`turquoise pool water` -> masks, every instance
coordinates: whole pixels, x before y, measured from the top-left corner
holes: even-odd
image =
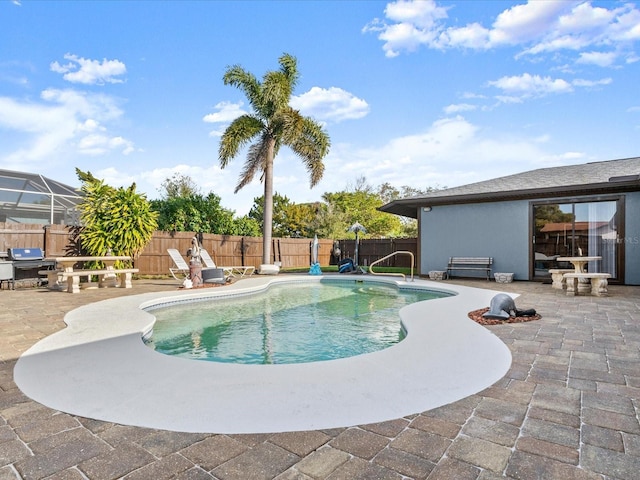
[[[367,282],[332,282],[315,283],[291,283],[273,286],[263,293],[216,299],[203,302],[187,303],[152,310],[157,320],[148,345],[161,353],[202,360],[251,364],[269,364],[302,363],[343,358],[384,349],[398,342],[404,337],[398,312],[400,308],[411,303],[443,297],[449,294],[419,289],[403,289],[379,283]]]

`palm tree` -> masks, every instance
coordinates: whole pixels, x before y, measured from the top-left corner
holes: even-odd
[[[219,157],[221,168],[225,168],[230,160],[236,156],[241,148],[251,142],[240,178],[234,193],[236,193],[253,180],[255,174],[259,172],[264,183],[263,248],[263,264],[270,264],[273,212],[273,169],[274,159],[282,145],[288,146],[304,163],[309,173],[311,188],[320,181],[324,172],[324,165],[322,160],[329,151],[330,139],[320,124],[289,106],[291,95],[299,77],[296,58],[286,53],[279,58],[280,69],[276,71],[267,71],[261,83],[255,76],[238,65],[228,67],[223,78],[224,84],[237,87],[245,93],[254,112],[240,116],[229,125],[222,136],[219,149]]]

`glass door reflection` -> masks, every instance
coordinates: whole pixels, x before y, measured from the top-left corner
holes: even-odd
[[[610,273],[613,279],[618,278],[619,242],[618,201],[607,201],[537,204],[533,206],[534,231],[533,240],[533,257],[534,278],[543,279],[550,276],[549,269],[558,268],[573,268],[556,260],[560,257],[597,256],[603,258],[597,262],[590,262],[586,270]]]

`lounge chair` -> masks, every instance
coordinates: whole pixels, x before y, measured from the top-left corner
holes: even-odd
[[[171,274],[177,281],[182,282],[187,278],[189,278],[190,272],[189,266],[180,253],[177,249],[167,249],[167,251],[174,263],[174,267],[169,268]],[[183,277],[179,278],[176,274],[177,274]]]
[[[219,268],[223,269],[226,278],[235,278],[238,274],[241,278],[247,275],[251,276],[255,272],[255,267],[251,266],[223,266],[217,267],[215,262],[210,255],[207,250],[201,248],[200,252],[200,256],[204,264],[208,268]]]
[[[189,265],[182,256],[179,251],[174,248],[167,248],[167,252],[173,261],[174,267],[169,267],[169,271],[173,277],[180,282],[184,282],[185,278],[189,278]],[[183,278],[179,278],[178,275],[182,277]]]
[[[177,249],[167,249],[167,251],[171,257],[176,267],[170,267],[169,270],[173,277],[180,282],[182,282],[190,276],[190,267]],[[224,271],[222,268],[210,267],[205,263],[205,268],[201,268],[202,279],[204,283],[218,283],[222,284],[226,283],[226,276]],[[183,278],[179,278],[176,274],[181,275]]]

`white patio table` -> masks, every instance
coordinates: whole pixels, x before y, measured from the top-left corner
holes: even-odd
[[[590,262],[600,261],[603,258],[600,256],[579,256],[575,257],[558,257],[556,260],[560,262],[564,261],[569,262],[573,264],[575,269],[575,273],[585,273],[585,269],[586,265]],[[591,290],[590,280],[587,278],[580,278],[578,282],[578,293],[585,293]]]

